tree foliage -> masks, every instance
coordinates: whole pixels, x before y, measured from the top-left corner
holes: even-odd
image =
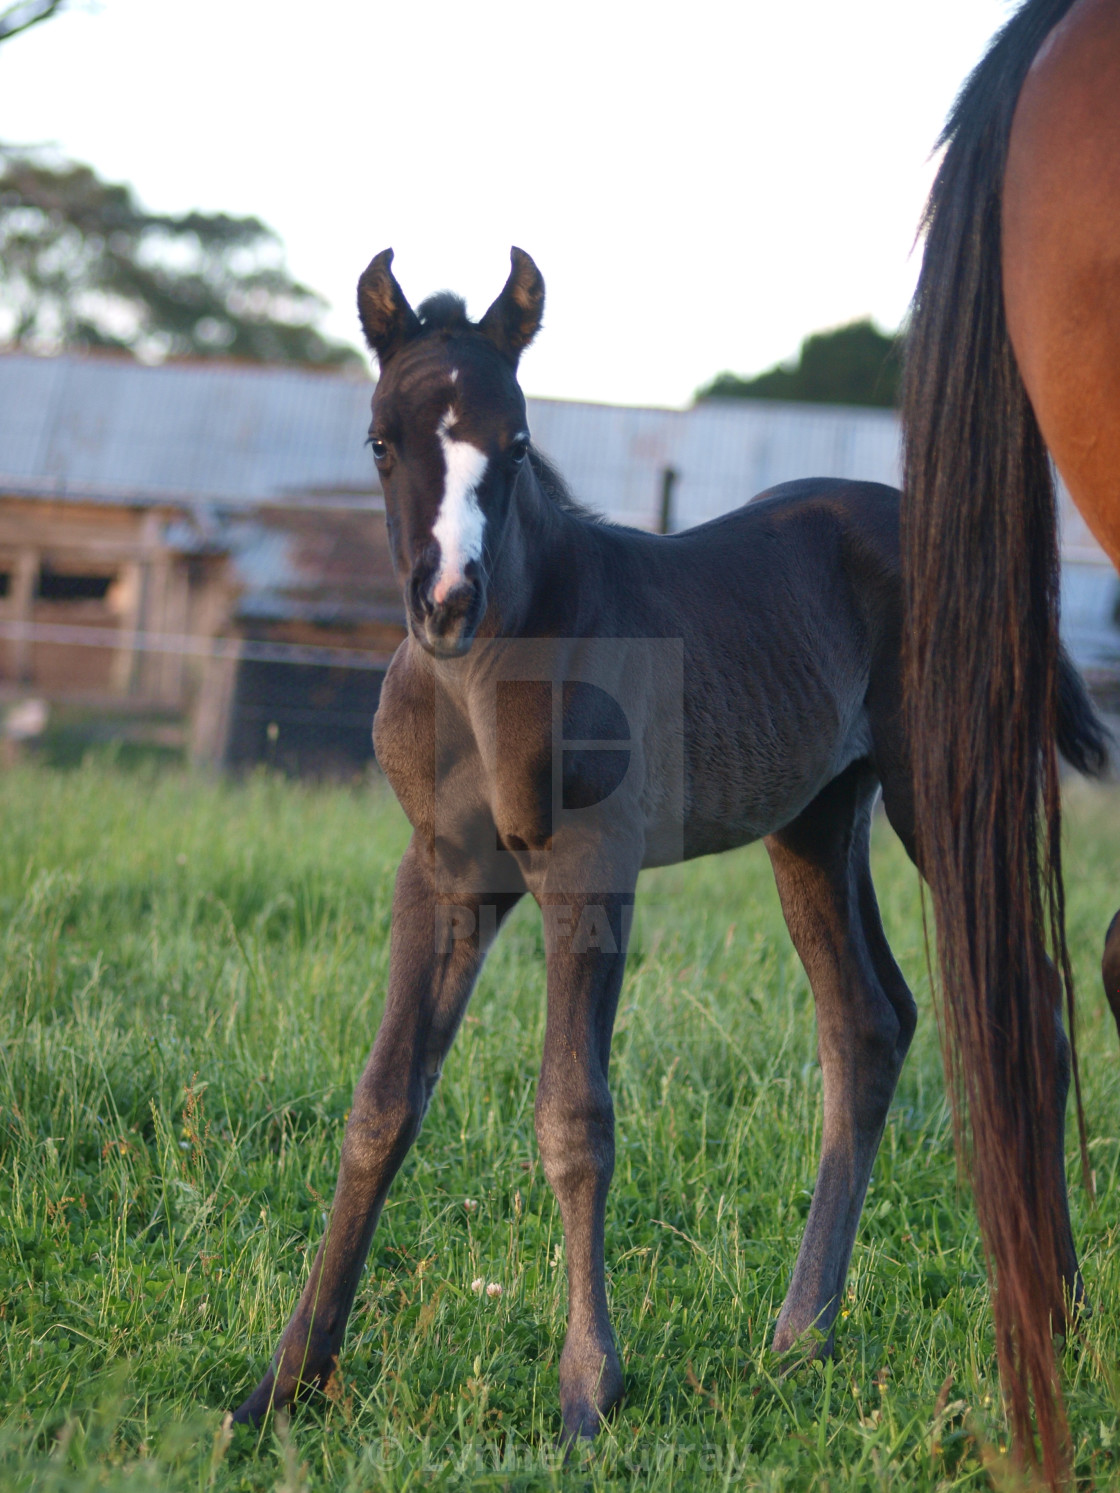
[[[59,13],[64,7],[68,0],[14,0],[16,2],[0,6],[0,43]]]
[[[831,331],[813,334],[802,342],[796,363],[779,365],[750,379],[724,371],[696,393],[697,401],[718,398],[739,398],[892,407],[898,403],[902,336],[883,334],[868,318]]]
[[[145,211],[128,185],[104,182],[88,166],[0,148],[0,343],[41,352],[86,348],[124,352],[151,362],[182,356],[335,366],[360,363],[354,349],[326,338],[314,325],[326,307],[320,296],[288,275],[279,238],[257,218],[195,212],[170,216]]]

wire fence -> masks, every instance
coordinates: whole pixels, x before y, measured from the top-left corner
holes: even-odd
[[[360,669],[383,672],[391,660],[393,653],[225,637],[215,637],[142,631],[131,632],[115,628],[8,620],[0,620],[0,638],[23,642],[170,654],[207,659],[297,664],[331,668]]]

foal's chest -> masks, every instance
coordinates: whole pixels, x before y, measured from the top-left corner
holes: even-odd
[[[373,725],[373,743],[378,764],[389,782],[413,828],[430,837],[434,830],[435,709],[433,681],[421,671],[408,667],[406,643],[395,656],[386,675]]]
[[[373,730],[377,759],[414,828],[429,839],[459,838],[462,830],[488,820],[493,849],[545,850],[564,826],[598,814],[624,813],[630,821],[641,813],[635,772],[644,779],[647,765],[635,726],[613,691],[584,680],[564,680],[562,667],[551,657],[539,671],[557,678],[485,678],[467,689],[455,675],[448,683],[403,649],[387,673]]]

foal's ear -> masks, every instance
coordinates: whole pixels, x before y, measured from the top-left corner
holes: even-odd
[[[511,272],[501,293],[479,322],[479,328],[516,367],[521,353],[534,338],[542,322],[545,289],[543,278],[530,256],[516,246],[511,251]]]
[[[359,318],[368,343],[382,367],[403,344],[421,332],[421,324],[405,298],[391,270],[393,250],[387,249],[376,255],[362,274],[358,283],[357,297]]]

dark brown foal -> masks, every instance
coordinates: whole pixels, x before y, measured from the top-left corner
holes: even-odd
[[[526,892],[539,904],[545,927],[549,1003],[535,1122],[544,1171],[560,1205],[567,1251],[570,1323],[559,1366],[564,1436],[592,1436],[622,1393],[622,1372],[607,1310],[604,1221],[615,1150],[608,1061],[639,871],[766,838],[791,933],[809,975],[817,1007],[825,1097],[824,1145],[816,1193],[775,1341],[779,1349],[827,1351],[876,1149],[915,1022],[914,1003],[884,939],[867,864],[871,807],[881,785],[888,815],[912,853],[913,814],[901,720],[898,495],[888,487],[825,480],[796,483],[696,531],[664,537],[609,526],[581,510],[530,443],[516,361],[540,323],[544,286],[531,259],[517,250],[504,292],[477,325],[446,295],[411,311],[382,253],[363,274],[358,298],[365,332],[381,363],[370,434],[411,629],[387,675],[375,724],[376,754],[414,829],[397,879],[386,1012],[351,1112],[328,1232],[270,1370],[236,1415],[247,1422],[329,1380],[386,1190],[416,1135],[487,948],[509,910]],[[1070,699],[1085,709],[1074,679]]]

